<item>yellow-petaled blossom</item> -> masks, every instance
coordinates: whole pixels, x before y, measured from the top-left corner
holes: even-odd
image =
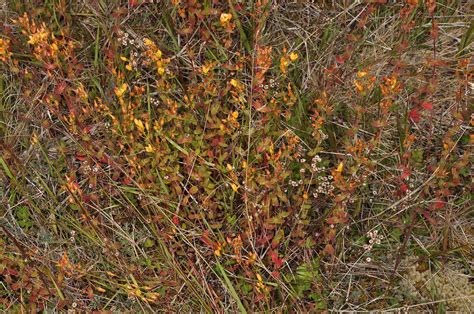
[[[221,25],[225,26],[226,25],[229,23],[232,18],[232,14],[228,13],[222,13],[220,16],[220,21]]]
[[[393,91],[397,86],[397,78],[395,77],[391,77],[393,78],[388,78],[387,81],[389,86]]]
[[[247,168],[247,162],[245,159],[242,163],[242,168],[245,169]]]
[[[239,186],[233,183],[230,184],[232,189],[233,189],[234,192],[237,192],[239,188]]]
[[[255,253],[249,253],[248,255],[248,259],[247,261],[249,265],[251,265],[255,262],[257,258],[257,254]]]
[[[232,112],[232,117],[235,119],[237,119],[239,115],[240,114],[236,111]]]
[[[268,287],[263,283],[263,279],[260,274],[257,273],[256,275],[258,282],[256,283],[256,287],[257,291],[264,293],[268,293],[269,291]]]
[[[52,43],[50,47],[51,47],[53,51],[58,52],[59,50],[59,48],[57,44],[56,43]]]
[[[10,41],[11,40],[7,39],[0,38],[0,60],[4,62],[5,62],[10,58],[11,54],[11,52],[9,52]]]
[[[29,36],[28,44],[34,45],[40,42],[44,42],[49,37],[49,33],[43,25],[37,32]]]
[[[211,66],[212,65],[203,65],[202,68],[202,73],[204,74],[208,74],[209,70],[210,72]]]
[[[229,164],[226,165],[227,170],[231,172],[232,170],[233,172],[233,166]]]
[[[343,162],[340,162],[336,170],[336,172],[341,173],[342,173],[343,169]]]
[[[31,142],[32,144],[36,144],[39,143],[38,137],[36,133],[34,131],[32,135]]]
[[[354,80],[354,85],[355,85],[357,90],[361,93],[364,91],[364,88],[362,84],[361,84],[356,80]]]
[[[134,119],[134,122],[137,127],[140,131],[140,132],[144,132],[145,127],[144,126],[143,122],[142,121],[138,119]]]
[[[114,90],[115,93],[118,98],[119,96],[119,98],[123,96],[128,87],[129,86],[125,83],[123,83],[118,89],[117,86]]]
[[[230,83],[232,86],[237,88],[239,86],[239,82],[235,79],[231,79]]]
[[[294,62],[295,61],[298,59],[298,54],[296,52],[292,52],[290,55],[290,60]]]
[[[153,153],[154,151],[154,149],[152,145],[150,144],[149,144],[145,147],[145,151],[149,153]]]
[[[223,245],[219,243],[217,243],[217,247],[215,251],[214,249],[214,254],[219,257],[221,256],[221,252],[223,248]],[[225,241],[224,244],[225,246]]]
[[[289,63],[287,59],[287,57],[283,56],[282,56],[280,60],[280,69],[283,74],[286,74],[287,70],[287,67]]]
[[[365,71],[358,71],[357,73],[357,77],[362,78],[366,76],[367,74],[367,72]]]
[[[146,38],[144,38],[143,41],[146,46],[153,46],[154,44],[150,39]]]

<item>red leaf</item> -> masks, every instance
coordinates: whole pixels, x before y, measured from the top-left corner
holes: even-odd
[[[437,223],[437,221],[430,215],[428,211],[424,210],[422,213],[425,218],[433,225],[436,225]]]
[[[257,239],[256,242],[258,245],[262,245],[266,244],[271,240],[273,236],[271,235],[265,235],[267,236],[263,236]]]
[[[60,81],[55,88],[54,93],[57,97],[58,96],[62,95],[67,86],[67,83],[64,81]]]
[[[178,216],[175,215],[172,220],[175,225],[178,225],[179,224],[179,220]]]
[[[400,187],[400,190],[404,193],[406,193],[408,189],[408,186],[404,183],[402,183]]]
[[[202,241],[207,245],[212,248],[214,248],[214,244],[209,238],[209,231],[206,230],[200,238],[201,240]]]
[[[131,7],[135,7],[140,5],[139,1],[137,0],[129,0],[129,6]]]
[[[340,64],[342,64],[346,61],[345,60],[343,56],[336,56],[335,59],[336,62]]]
[[[421,105],[423,109],[428,110],[432,110],[433,108],[433,103],[431,102],[423,102]]]
[[[280,272],[278,271],[275,271],[271,272],[271,275],[276,278],[279,279],[281,278]]]
[[[441,200],[437,200],[434,204],[433,208],[435,209],[439,209],[444,208],[446,204],[445,202]]]
[[[401,179],[403,180],[409,177],[411,172],[409,169],[404,167],[403,174],[402,172]]]
[[[409,119],[413,121],[414,122],[419,122],[421,117],[419,111],[415,108],[411,110],[408,115]]]
[[[85,160],[86,156],[85,154],[77,153],[76,154],[76,160],[77,158],[80,162],[81,161]]]
[[[270,251],[270,256],[273,263],[274,263],[275,269],[279,269],[282,265],[284,261],[283,259],[278,257],[278,252],[277,254],[274,250]]]

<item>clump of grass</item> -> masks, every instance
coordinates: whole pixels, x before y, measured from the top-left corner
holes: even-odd
[[[261,312],[294,308],[298,311],[345,310],[349,311],[390,310],[407,306],[429,310],[455,310],[442,293],[430,293],[431,299],[417,305],[410,294],[397,293],[404,284],[406,256],[415,256],[419,263],[441,271],[449,263],[461,265],[471,278],[472,248],[470,175],[472,144],[472,28],[469,7],[455,1],[405,1],[397,5],[374,0],[363,4],[323,1],[318,4],[268,1],[132,1],[85,1],[7,2],[2,11],[0,103],[0,172],[2,219],[0,241],[1,308],[10,311],[64,309],[127,311],[216,311]]]

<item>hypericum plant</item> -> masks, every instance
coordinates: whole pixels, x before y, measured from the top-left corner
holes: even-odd
[[[37,111],[18,114],[18,120],[27,121],[27,145],[2,145],[9,157],[0,159],[0,165],[8,177],[8,203],[14,222],[8,228],[32,237],[27,245],[47,239],[51,245],[30,255],[31,265],[18,257],[25,246],[6,233],[0,259],[5,266],[0,272],[13,292],[8,298],[22,300],[25,287],[32,307],[43,309],[48,302],[86,310],[113,306],[131,308],[136,301],[145,310],[163,309],[191,311],[251,310],[261,312],[292,305],[299,311],[323,310],[353,296],[336,294],[337,289],[352,290],[362,262],[371,265],[388,245],[392,245],[394,275],[412,233],[424,227],[422,237],[438,233],[443,209],[460,208],[471,199],[468,192],[472,120],[469,103],[473,70],[462,49],[451,61],[439,53],[442,30],[436,1],[403,1],[395,6],[379,0],[353,4],[340,12],[322,0],[315,32],[299,27],[279,28],[280,10],[287,10],[289,24],[292,10],[302,13],[301,4],[265,0],[247,1],[186,0],[158,1],[135,0],[109,3],[50,1],[38,10],[24,11],[29,1],[0,38],[0,64],[20,86],[19,99]],[[445,105],[441,76],[454,75],[455,101]],[[443,256],[454,250],[446,240],[422,251]],[[294,29],[303,33],[282,42],[279,37]],[[303,14],[311,16],[314,3],[307,3]],[[21,157],[29,144],[35,157]],[[381,238],[392,228],[398,230],[397,236]],[[373,37],[380,32],[388,38],[387,42]],[[383,284],[391,281],[383,267]],[[38,277],[45,277],[43,290]],[[30,177],[25,169],[35,169]],[[342,288],[349,275],[351,282]]]

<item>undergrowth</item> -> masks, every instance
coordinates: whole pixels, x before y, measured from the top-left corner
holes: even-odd
[[[459,0],[352,1],[180,0],[78,1],[50,0],[7,1],[3,4],[0,44],[0,216],[0,309],[7,311],[75,310],[79,311],[188,312],[274,312],[401,310],[428,311],[469,310],[473,301],[472,131],[474,22],[472,3]],[[451,278],[462,278],[463,284],[439,291]]]

